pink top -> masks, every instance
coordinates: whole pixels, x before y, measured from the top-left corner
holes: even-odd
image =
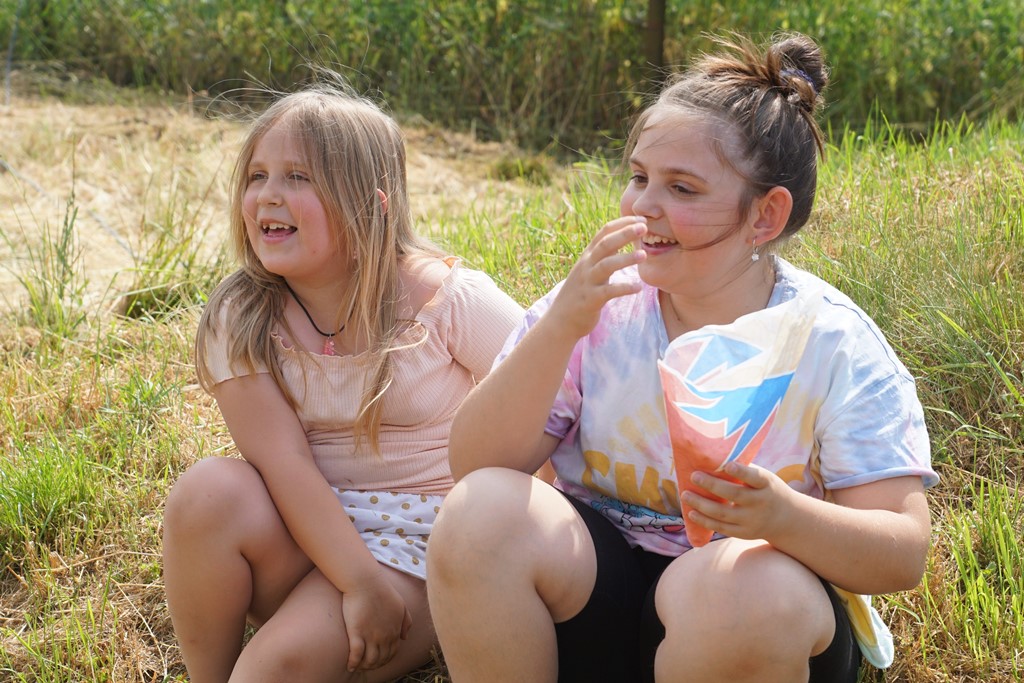
[[[365,442],[356,451],[353,429],[368,368],[366,354],[326,356],[286,347],[278,332],[274,333],[277,355],[286,384],[293,395],[316,464],[332,487],[345,489],[444,494],[453,486],[448,460],[448,435],[456,409],[467,394],[486,374],[509,333],[519,324],[523,314],[521,307],[499,289],[485,273],[461,267],[459,260],[451,259],[452,269],[433,299],[423,307],[397,341],[411,346],[393,352],[394,366],[393,382],[385,394],[380,432],[380,455],[374,453]],[[209,334],[206,351],[208,367],[217,383],[248,373],[229,367],[226,340]],[[224,312],[218,330],[231,329]]]

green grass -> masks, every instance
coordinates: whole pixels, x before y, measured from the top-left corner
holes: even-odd
[[[415,111],[442,126],[468,129],[535,148],[591,150],[617,145],[622,121],[649,88],[642,44],[646,3],[641,0],[532,0],[438,3],[432,0],[380,0],[235,3],[224,0],[47,0],[12,0],[0,5],[0,39],[6,47],[17,24],[13,56],[16,69],[47,73],[46,92],[61,92],[82,72],[117,84],[206,97],[240,90],[256,81],[284,88],[309,75],[301,67],[309,59],[337,64],[361,90],[379,91],[399,110]],[[883,0],[770,3],[763,0],[667,0],[665,63],[682,64],[710,45],[705,33],[741,32],[765,37],[778,30],[800,30],[822,42],[836,76],[828,94],[831,121],[865,124],[877,105],[903,126],[926,132],[934,121],[967,115],[978,120],[993,113],[1017,117],[1024,111],[1024,5],[1014,0]]]
[[[199,215],[209,188],[199,182],[170,197],[141,193],[149,231],[138,257],[139,282],[155,283],[161,292],[187,282],[187,296],[158,297],[137,317],[117,316],[74,295],[81,275],[71,267],[80,223],[74,220],[74,201],[67,201],[69,219],[41,249],[24,256],[44,276],[19,280],[29,301],[34,287],[52,293],[27,309],[0,315],[0,680],[33,683],[67,681],[185,681],[163,599],[159,539],[163,500],[173,480],[200,456],[231,452],[231,443],[212,401],[195,387],[191,345],[199,299],[228,266],[198,238],[210,228]],[[783,253],[846,291],[875,318],[918,380],[941,482],[930,494],[935,532],[926,578],[919,588],[877,601],[897,638],[897,662],[887,672],[867,671],[865,681],[1014,681],[1024,675],[1024,503],[1020,497],[1024,448],[1024,128],[1017,123],[938,125],[923,143],[914,143],[896,127],[878,123],[857,133],[837,133],[821,176],[818,207],[812,223]],[[437,238],[472,264],[489,272],[520,301],[528,304],[561,278],[596,228],[615,214],[621,180],[611,165],[595,160],[557,171],[553,188],[528,185],[515,198],[487,196],[466,211],[450,210],[435,219]],[[406,680],[444,681],[439,665]]]

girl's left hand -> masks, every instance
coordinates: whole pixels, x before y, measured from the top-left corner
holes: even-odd
[[[779,530],[786,529],[792,522],[796,499],[801,494],[792,489],[780,478],[770,471],[756,465],[745,465],[733,462],[726,465],[723,472],[743,483],[737,484],[704,472],[693,472],[691,482],[725,501],[719,502],[687,490],[682,494],[688,505],[693,507],[690,517],[694,522],[727,536],[743,539],[762,539],[771,542],[772,538]]]

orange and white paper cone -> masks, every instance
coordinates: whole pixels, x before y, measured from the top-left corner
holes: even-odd
[[[798,297],[788,302],[741,317],[730,325],[710,326],[682,335],[670,343],[659,366],[676,475],[680,496],[686,489],[716,500],[713,495],[691,483],[693,471],[702,471],[735,482],[720,470],[731,460],[747,464],[753,461],[772,425],[806,345],[815,316],[807,297]],[[688,538],[692,547],[701,547],[711,540],[713,532],[689,520],[688,513],[693,509],[680,501]]]

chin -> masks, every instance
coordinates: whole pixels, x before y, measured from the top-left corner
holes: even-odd
[[[667,283],[667,274],[663,267],[657,266],[646,261],[638,264],[638,274],[641,280],[646,284],[653,287],[660,288]]]

